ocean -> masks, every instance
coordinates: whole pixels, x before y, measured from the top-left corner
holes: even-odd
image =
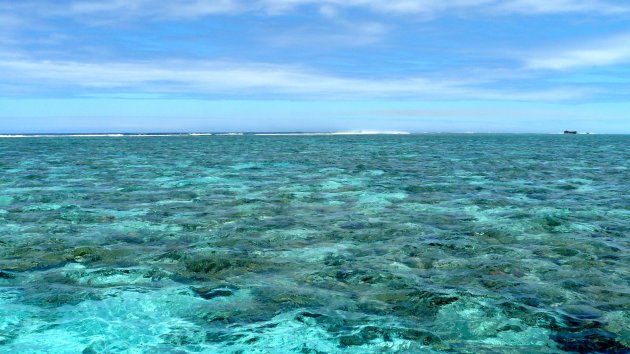
[[[588,135],[413,134],[409,135],[184,136],[24,137],[0,140],[0,353],[292,353],[540,353],[595,352],[625,353],[630,352],[630,136]]]

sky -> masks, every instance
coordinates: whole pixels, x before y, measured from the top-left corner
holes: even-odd
[[[630,133],[630,2],[623,0],[162,0],[0,0],[0,134],[30,133],[352,131],[365,130],[423,132],[494,132],[557,133],[566,129],[597,133]]]

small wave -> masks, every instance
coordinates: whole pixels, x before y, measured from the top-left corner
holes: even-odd
[[[112,133],[108,133],[106,134],[26,134],[4,135],[0,135],[0,138],[57,138],[80,137],[155,137],[178,136],[182,136],[187,134],[134,134]]]
[[[123,136],[128,137],[165,137],[180,136],[191,135],[189,134],[126,134]]]
[[[245,133],[237,132],[230,132],[228,133],[167,133],[161,134],[157,133],[153,134],[128,134],[118,133],[96,134],[0,134],[0,138],[43,138],[92,137],[160,137],[183,136],[241,136]],[[342,135],[406,135],[410,134],[409,132],[399,131],[350,131],[346,132],[301,132],[279,133],[256,133],[251,135],[262,136],[319,136]]]
[[[117,134],[79,134],[59,135],[50,135],[53,136],[59,136],[64,137],[62,136],[71,137],[121,137],[125,136],[124,134],[120,134],[116,133]]]
[[[325,135],[330,135],[333,133],[256,133],[252,135],[261,136],[306,136]]]
[[[399,131],[349,131],[347,132],[310,132],[288,133],[257,133],[252,135],[263,136],[320,136],[343,135],[409,135],[409,132]]]
[[[407,135],[411,134],[409,132],[399,131],[351,131],[347,132],[337,132],[331,134],[333,135]]]

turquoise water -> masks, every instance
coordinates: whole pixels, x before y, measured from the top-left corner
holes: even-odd
[[[496,353],[629,352],[630,341],[630,136],[496,135],[318,136],[244,136],[152,137],[73,137],[0,139],[0,352],[57,353],[196,353],[394,353],[427,352]]]

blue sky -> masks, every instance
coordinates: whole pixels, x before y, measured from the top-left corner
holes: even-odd
[[[0,0],[0,133],[212,131],[324,131],[379,130],[475,132],[557,132],[566,129],[604,133],[630,133],[630,2],[618,0],[267,0],[135,0],[58,0]]]

